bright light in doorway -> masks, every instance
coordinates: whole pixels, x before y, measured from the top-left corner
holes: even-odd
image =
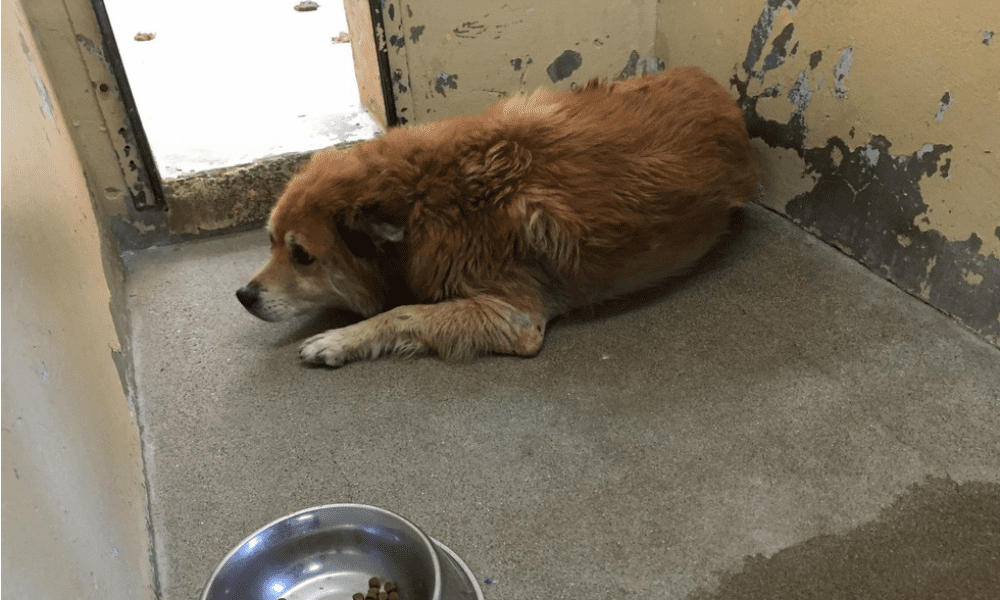
[[[162,176],[171,177],[202,170],[246,163],[272,155],[313,150],[346,141],[373,138],[379,127],[361,107],[349,43],[345,43],[347,28],[342,0],[318,0],[319,8],[313,11],[295,11],[296,0],[104,0],[138,109]],[[137,34],[153,34],[143,41],[136,40]]]

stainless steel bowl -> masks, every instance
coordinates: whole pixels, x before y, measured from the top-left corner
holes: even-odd
[[[238,545],[222,560],[209,580],[201,596],[201,600],[350,600],[354,593],[367,593],[369,578],[376,577],[394,582],[402,600],[484,600],[475,577],[461,559],[441,543],[426,536],[412,523],[389,511],[371,506],[352,504],[333,504],[306,509],[281,518],[255,532]]]

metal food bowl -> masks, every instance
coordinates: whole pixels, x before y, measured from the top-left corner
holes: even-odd
[[[306,509],[281,518],[256,531],[233,549],[218,565],[205,587],[200,600],[350,600],[354,594],[368,592],[370,578],[375,577],[395,584],[401,600],[483,600],[482,592],[474,576],[462,560],[443,544],[426,536],[414,525],[396,514],[376,507],[354,504],[333,504]]]

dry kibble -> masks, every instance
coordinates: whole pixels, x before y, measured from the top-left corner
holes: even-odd
[[[383,584],[378,577],[373,577],[369,579],[369,588],[366,594],[357,593],[353,595],[352,600],[401,600],[400,596],[398,593],[396,585],[391,581],[387,581]]]

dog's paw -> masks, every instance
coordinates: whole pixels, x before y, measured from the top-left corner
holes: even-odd
[[[356,326],[352,326],[336,329],[332,329],[307,339],[300,348],[299,356],[303,361],[313,364],[324,364],[331,367],[339,367],[351,361],[364,358],[365,354],[363,339],[358,333]]]

